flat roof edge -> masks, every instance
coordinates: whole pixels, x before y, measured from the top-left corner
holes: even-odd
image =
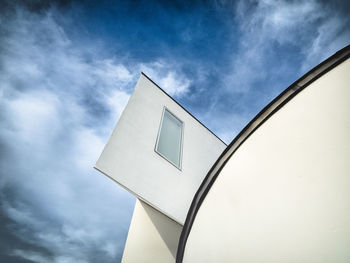
[[[225,145],[227,146],[227,144],[217,135],[206,126],[191,113],[185,108],[176,100],[171,96],[163,89],[149,77],[143,72],[140,73],[144,76],[151,82],[166,95],[178,105],[193,118],[200,124],[205,128],[213,135],[218,139]]]
[[[197,213],[202,203],[214,182],[227,162],[233,154],[248,137],[276,112],[301,91],[329,71],[343,62],[350,57],[350,45],[348,45],[337,52],[313,68],[292,84],[274,99],[257,114],[230,143],[217,160],[207,174],[196,193],[193,199],[185,221],[185,222],[179,241],[176,258],[176,263],[182,263],[187,240]]]

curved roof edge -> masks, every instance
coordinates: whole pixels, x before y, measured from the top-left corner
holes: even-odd
[[[350,45],[348,45],[312,69],[287,88],[259,112],[244,128],[233,140],[227,147],[214,164],[207,174],[196,193],[193,199],[189,210],[186,219],[179,241],[176,258],[176,263],[182,263],[185,249],[187,240],[197,213],[202,203],[214,182],[227,162],[233,154],[248,137],[276,112],[301,91],[310,84],[335,67],[350,57]]]
[[[205,125],[192,114],[185,108],[176,100],[171,96],[163,89],[149,77],[143,72],[140,73],[144,76],[157,87],[166,95],[171,99],[184,110],[200,124],[205,128],[218,139],[225,145],[227,146],[227,144],[217,135],[212,131]]]

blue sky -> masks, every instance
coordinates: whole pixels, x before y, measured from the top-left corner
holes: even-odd
[[[33,0],[17,1],[3,0],[0,12],[0,247],[0,262],[120,262],[135,200],[130,194],[92,168],[118,119],[142,70],[227,143],[270,101],[294,81],[323,60],[350,43],[350,4],[346,1],[172,1],[49,1]]]

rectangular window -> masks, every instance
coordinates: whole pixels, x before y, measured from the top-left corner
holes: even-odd
[[[164,109],[163,114],[160,126],[156,147],[156,152],[157,152],[166,159],[180,169],[181,169],[181,164],[182,142],[183,126],[183,122],[176,117],[165,108]]]

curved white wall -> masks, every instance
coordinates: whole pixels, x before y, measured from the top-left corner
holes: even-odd
[[[340,262],[350,262],[350,63],[349,59],[344,62],[311,84],[285,105],[252,134],[233,155],[221,172],[205,199],[197,215],[187,242],[183,262]]]

